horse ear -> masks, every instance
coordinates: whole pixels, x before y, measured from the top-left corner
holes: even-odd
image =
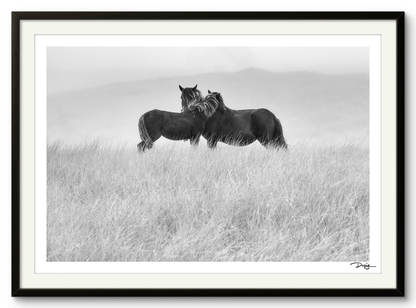
[[[183,89],[181,86],[181,85],[179,85],[179,88],[182,93]]]
[[[195,90],[196,90],[198,85],[197,85],[192,89]]]
[[[212,93],[209,89],[208,92],[208,94],[211,94]]]

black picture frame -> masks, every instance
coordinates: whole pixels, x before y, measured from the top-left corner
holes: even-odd
[[[171,297],[198,296],[223,297],[227,296],[250,297],[303,296],[313,297],[322,296],[337,296],[360,297],[366,296],[391,297],[395,296],[403,297],[405,293],[405,243],[404,225],[405,195],[405,110],[404,98],[405,88],[404,47],[405,41],[404,12],[11,12],[12,28],[12,178],[12,285],[11,296],[16,297],[71,296],[82,297],[87,296],[114,296],[118,297],[131,296],[167,296]],[[396,85],[396,108],[397,112],[396,125],[396,163],[396,178],[396,204],[392,205],[396,208],[397,218],[396,223],[396,274],[395,287],[389,288],[383,288],[319,289],[315,288],[283,289],[242,289],[234,288],[218,289],[214,288],[206,289],[133,289],[103,289],[91,287],[87,289],[73,288],[69,289],[55,288],[26,288],[21,285],[21,217],[23,213],[21,207],[21,195],[25,193],[21,188],[21,141],[21,58],[21,39],[20,28],[21,22],[26,20],[89,20],[96,21],[103,20],[107,21],[122,20],[168,20],[172,21],[183,20],[237,20],[249,22],[253,20],[299,20],[303,21],[314,20],[344,20],[359,21],[366,20],[370,21],[387,20],[394,21],[396,26],[396,72],[397,76]]]

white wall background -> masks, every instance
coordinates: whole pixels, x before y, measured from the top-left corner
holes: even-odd
[[[413,120],[416,115],[414,82],[416,69],[413,57],[415,53],[416,13],[416,2],[411,0],[381,0],[377,1],[365,0],[334,1],[328,0],[298,0],[286,1],[260,0],[254,1],[250,0],[232,1],[216,0],[204,1],[178,0],[174,1],[164,0],[143,1],[127,0],[109,1],[111,0],[93,1],[78,0],[66,1],[38,0],[36,1],[22,0],[2,1],[0,13],[1,36],[0,53],[0,69],[1,89],[0,110],[1,142],[0,177],[1,201],[0,246],[3,252],[0,256],[0,306],[5,307],[84,307],[196,307],[250,307],[254,306],[263,307],[289,306],[294,307],[349,307],[353,305],[357,307],[410,307],[416,305],[415,270],[412,260],[415,260],[415,243],[412,236],[415,232],[415,224],[410,223],[416,218],[414,206],[415,201],[415,165],[411,157],[415,157],[415,125]],[[407,200],[406,215],[407,233],[406,242],[407,246],[406,261],[406,298],[395,299],[391,298],[305,298],[237,299],[200,298],[170,299],[145,299],[127,298],[123,299],[69,298],[11,298],[11,196],[11,162],[11,90],[11,11],[406,11],[406,127],[406,140]]]

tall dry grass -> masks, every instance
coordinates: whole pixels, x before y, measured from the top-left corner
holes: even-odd
[[[307,143],[292,146],[288,151],[267,150],[259,146],[239,147],[224,146],[212,151],[201,145],[197,148],[178,142],[160,144],[143,155],[128,147],[112,147],[96,142],[77,146],[55,143],[48,146],[48,169],[47,250],[48,261],[332,261],[369,260],[369,154],[366,146],[346,145],[315,146]]]

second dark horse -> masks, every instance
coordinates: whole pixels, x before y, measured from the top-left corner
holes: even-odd
[[[226,143],[231,145],[242,146],[248,145],[257,140],[267,148],[288,148],[283,133],[283,129],[280,121],[273,113],[266,109],[262,108],[258,109],[236,110],[231,109],[225,106],[222,95],[218,92],[214,92],[208,91],[210,96],[214,96],[217,100],[219,105],[215,113],[206,121],[204,130],[202,134],[207,140],[209,148],[215,148],[218,142]],[[190,104],[182,98],[183,111]]]

